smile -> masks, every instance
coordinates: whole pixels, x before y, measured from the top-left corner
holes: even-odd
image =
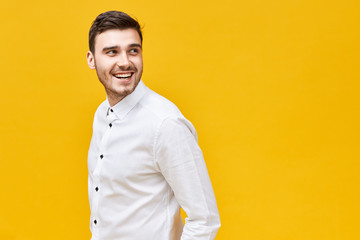
[[[126,79],[130,78],[133,74],[134,73],[117,73],[119,74],[114,74],[115,77],[119,79]]]

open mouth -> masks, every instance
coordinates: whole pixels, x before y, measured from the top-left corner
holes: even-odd
[[[113,76],[117,78],[122,80],[126,80],[131,78],[133,74],[133,72],[129,73],[122,73],[114,74]]]

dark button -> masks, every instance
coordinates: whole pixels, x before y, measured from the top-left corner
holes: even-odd
[[[100,189],[98,187],[95,188],[96,192]]]
[[[104,156],[103,155],[102,153],[100,156],[100,157],[102,160]]]
[[[97,220],[95,218],[94,223],[95,224],[97,224]]]
[[[109,127],[112,127],[112,124],[110,122]]]
[[[111,112],[113,112],[113,109],[110,109]]]

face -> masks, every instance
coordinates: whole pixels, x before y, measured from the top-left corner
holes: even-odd
[[[112,106],[134,91],[141,78],[143,67],[141,38],[135,29],[127,29],[123,30],[115,29],[110,29],[96,36],[94,55],[90,50],[87,54],[87,58],[88,64],[91,69],[96,69],[97,74],[100,81],[104,86],[110,105]]]

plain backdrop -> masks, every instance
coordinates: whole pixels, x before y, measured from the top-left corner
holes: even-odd
[[[122,10],[137,18],[144,27],[144,73],[142,78],[146,85],[175,103],[196,128],[217,199],[222,225],[216,239],[221,240],[239,239],[254,240],[332,240],[359,239],[359,187],[360,181],[359,110],[359,41],[359,1],[343,0],[265,0],[243,1],[230,0],[216,1],[165,1],[156,0],[108,1],[78,0],[46,1],[2,0],[0,4],[0,55],[0,240],[90,240],[87,186],[87,153],[92,131],[93,115],[97,107],[105,98],[105,93],[94,71],[88,68],[85,57],[88,49],[88,31],[97,14],[110,10]]]

